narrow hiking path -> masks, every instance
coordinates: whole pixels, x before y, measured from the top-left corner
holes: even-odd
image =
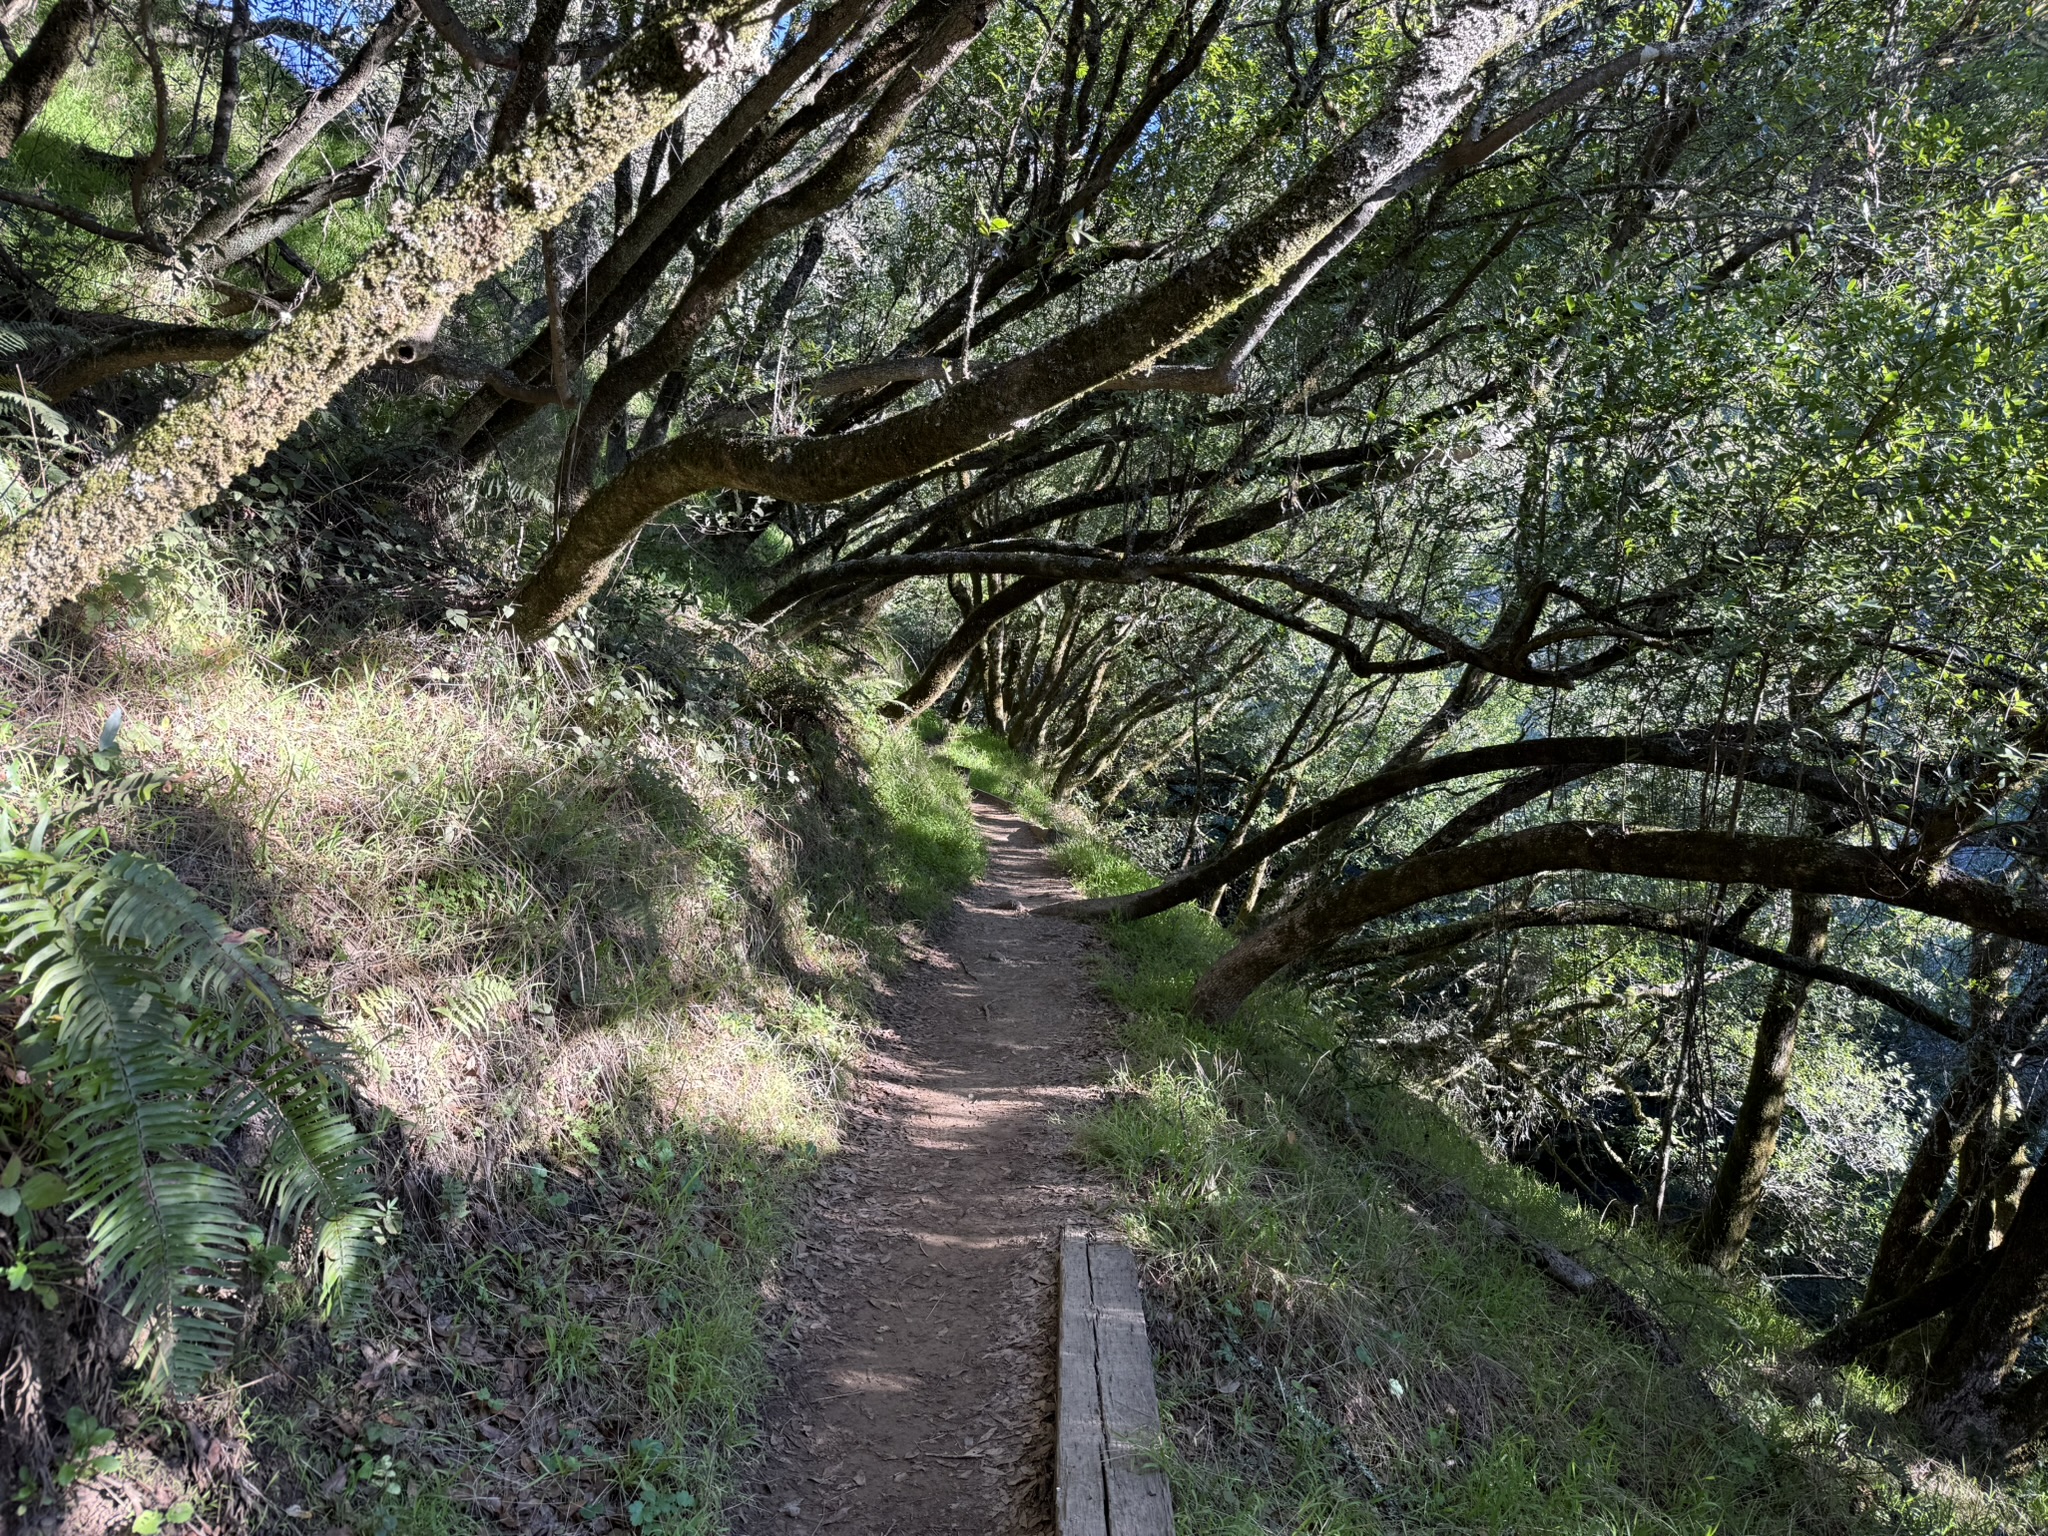
[[[788,1536],[824,1527],[879,1536],[967,1531],[989,1536],[1050,1529],[1056,1315],[1055,1248],[1062,1225],[1093,1225],[1107,1202],[1072,1154],[1070,1132],[1058,1123],[1094,1105],[1108,1040],[1107,1015],[1081,961],[1092,936],[1080,924],[1032,915],[1024,909],[1072,892],[1046,855],[1036,827],[979,793],[974,814],[990,849],[989,871],[935,930],[926,949],[891,989],[863,1086],[849,1112],[848,1140],[783,1279],[791,1343],[777,1360],[782,1379],[739,1528],[750,1536]]]

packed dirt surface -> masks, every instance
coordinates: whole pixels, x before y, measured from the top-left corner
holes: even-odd
[[[738,1528],[750,1536],[794,1536],[822,1528],[881,1536],[970,1531],[989,1536],[1051,1529],[1057,1238],[1063,1226],[1095,1227],[1107,1203],[1073,1155],[1067,1122],[1096,1103],[1108,1039],[1107,1013],[1086,979],[1087,929],[1024,909],[1073,894],[1046,856],[1036,827],[980,794],[974,808],[991,853],[987,877],[959,901],[889,997],[847,1139],[782,1283],[791,1343],[778,1362],[783,1382]]]

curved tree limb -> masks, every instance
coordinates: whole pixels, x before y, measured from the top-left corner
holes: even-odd
[[[226,362],[240,356],[262,340],[265,333],[194,325],[152,327],[118,339],[64,362],[41,382],[48,399],[59,402],[105,378],[159,364],[193,362]]]
[[[556,224],[633,149],[675,119],[692,90],[733,59],[735,38],[725,25],[701,19],[647,30],[618,54],[588,89],[570,97],[530,129],[515,153],[487,162],[371,250],[321,301],[225,367],[214,383],[137,434],[121,452],[68,483],[0,537],[0,642],[14,639],[61,601],[87,588],[129,552],[208,501],[234,476],[252,467],[358,372],[384,358],[401,338],[430,333],[457,298],[524,251],[541,231]]]
[[[1993,1251],[1933,1277],[1904,1294],[1875,1308],[1860,1310],[1841,1320],[1814,1341],[1813,1354],[1826,1364],[1846,1364],[1861,1352],[1897,1337],[1941,1315],[1967,1299],[1992,1270],[1998,1255]]]
[[[1100,317],[951,390],[937,400],[867,426],[820,438],[751,440],[694,430],[642,455],[585,501],[516,599],[515,625],[523,634],[540,634],[562,622],[602,583],[621,551],[654,514],[684,497],[717,488],[749,490],[793,500],[828,501],[942,465],[1210,330],[1252,297],[1274,283],[1363,205],[1384,206],[1391,184],[1428,154],[1469,101],[1471,79],[1480,66],[1550,14],[1541,0],[1474,0],[1445,12],[1400,68],[1384,107],[1369,123],[1258,214],[1171,274]]]
[[[972,548],[917,551],[849,560],[792,579],[749,612],[755,622],[769,622],[803,600],[837,588],[939,575],[1002,575],[1134,585],[1157,579],[1185,586],[1310,637],[1340,653],[1356,676],[1404,675],[1462,665],[1535,686],[1568,685],[1614,664],[1635,648],[1637,641],[1625,639],[1589,658],[1561,667],[1538,667],[1527,662],[1530,644],[1498,642],[1478,646],[1401,605],[1356,596],[1333,584],[1271,563],[1205,559],[1189,554],[1121,554],[1137,542],[1128,538],[1095,545],[1019,540],[992,541]],[[1274,582],[1359,619],[1390,626],[1436,648],[1430,655],[1393,662],[1378,661],[1337,632],[1238,592],[1211,578],[1213,573]],[[1263,529],[1223,518],[1182,541],[1207,548]],[[1159,543],[1169,536],[1161,532],[1147,542]]]
[[[2035,943],[2048,943],[2048,897],[2020,893],[1945,865],[1819,839],[1720,831],[1638,828],[1567,822],[1514,832],[1422,859],[1410,859],[1311,895],[1230,951],[1204,974],[1194,989],[1193,1008],[1204,1019],[1226,1019],[1264,980],[1362,924],[1440,897],[1563,869],[1671,880],[1748,884],[1880,902]]]
[[[1585,772],[1631,764],[1693,770],[1709,768],[1853,809],[1862,809],[1866,800],[1882,801],[1829,769],[1758,751],[1744,753],[1742,732],[1697,729],[1637,736],[1539,738],[1405,762],[1356,783],[1265,828],[1228,853],[1200,863],[1146,891],[1123,896],[1059,902],[1042,910],[1074,917],[1135,919],[1165,910],[1218,889],[1291,844],[1417,790],[1495,772],[1570,766]]]
[[[1003,620],[1058,585],[1054,579],[1036,578],[1014,581],[970,611],[915,678],[882,711],[889,718],[900,719],[912,716],[935,704],[976,649]]]
[[[1705,915],[1665,911],[1633,903],[1614,901],[1568,901],[1540,908],[1504,909],[1394,935],[1348,940],[1313,958],[1314,969],[1335,971],[1436,952],[1499,933],[1530,929],[1587,926],[1618,927],[1705,943],[1727,954],[1807,979],[1822,982],[1875,1002],[1949,1040],[1962,1041],[1967,1031],[1946,1014],[1898,989],[1857,972],[1743,939]]]
[[[1385,438],[1333,452],[1299,457],[1290,469],[1345,464],[1351,467],[1296,486],[1186,531],[1169,528],[1142,529],[1113,545],[1117,550],[1144,551],[1173,546],[1183,553],[1225,548],[1273,528],[1292,515],[1332,505],[1391,465],[1396,473],[1406,473],[1418,461],[1398,458],[1393,441]],[[871,537],[851,558],[867,559],[921,529],[936,528],[997,488],[1036,470],[1112,443],[1113,437],[1091,433],[1078,441],[1024,454],[997,473],[979,477],[972,488],[952,494]],[[939,698],[988,629],[970,635],[965,632],[980,622],[972,612],[963,619],[957,647],[950,639],[892,704],[900,716],[916,714]],[[1079,512],[1138,501],[1156,487],[1122,484],[1034,505],[1028,512],[984,532],[986,537],[1007,537]],[[793,558],[798,562],[867,517],[857,506],[806,542]],[[1489,385],[1446,407],[1433,408],[1425,417],[1464,411],[1493,397],[1495,386]],[[1230,470],[1178,478],[1170,495],[1212,484]],[[776,595],[758,604],[750,616],[761,622],[786,610]],[[1233,593],[1223,598],[1244,609],[1256,602]],[[987,615],[991,625],[1015,609],[1010,606]],[[1410,671],[1432,670],[1435,661],[1403,668]],[[977,455],[961,462],[965,466],[982,457],[1002,464],[995,455]],[[909,552],[929,552],[914,543]],[[1181,584],[1200,585],[1199,578]]]

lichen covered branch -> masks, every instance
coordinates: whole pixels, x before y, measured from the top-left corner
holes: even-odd
[[[729,13],[648,30],[618,54],[599,78],[534,125],[510,154],[492,159],[386,237],[321,302],[227,365],[213,383],[136,435],[126,448],[71,482],[0,537],[0,643],[18,638],[60,602],[90,587],[129,553],[213,498],[234,476],[253,467],[362,369],[384,359],[402,338],[430,333],[457,298],[517,257],[544,230],[556,224],[630,152],[673,120],[695,86],[732,63],[739,17]]]

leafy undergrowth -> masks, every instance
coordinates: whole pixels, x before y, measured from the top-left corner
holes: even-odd
[[[1186,1012],[1193,981],[1231,940],[1207,915],[1188,907],[1112,929],[1102,985],[1121,1010],[1126,1058],[1115,1101],[1082,1129],[1083,1148],[1122,1181],[1128,1234],[1145,1264],[1180,1532],[1681,1533],[2015,1532],[2048,1526],[2048,1482],[1989,1488],[1915,1448],[1896,1385],[1860,1372],[1823,1371],[1800,1352],[1808,1334],[1754,1285],[1708,1278],[1651,1234],[1602,1222],[1551,1187],[1495,1159],[1442,1112],[1339,1046],[1339,1032],[1302,996],[1270,988],[1225,1028],[1205,1028]],[[1682,1370],[1661,1364],[1549,1281],[1490,1230],[1474,1203],[1621,1282],[1670,1328],[1687,1358]],[[1153,880],[1066,813],[1056,856],[1090,895],[1141,889]],[[976,786],[1048,811],[1027,770],[993,738],[967,735],[938,749],[976,772]]]
[[[0,728],[13,791],[28,795],[119,711],[122,766],[166,776],[164,791],[113,831],[117,842],[165,860],[240,930],[268,930],[268,947],[354,1051],[384,1205],[382,1276],[350,1332],[318,1324],[303,1251],[254,1249],[275,1270],[232,1362],[199,1398],[167,1406],[80,1380],[49,1381],[16,1465],[56,1471],[54,1499],[29,1479],[11,1509],[33,1529],[209,1528],[404,1533],[718,1530],[766,1373],[759,1304],[806,1177],[834,1147],[837,1090],[858,1042],[876,966],[891,964],[903,923],[931,914],[981,866],[961,776],[870,716],[842,679],[684,616],[629,667],[570,642],[522,656],[502,638],[392,627],[336,645],[262,626],[224,599],[200,549],[185,544],[156,576],[147,605],[83,624],[39,662],[8,657],[11,715]]]

